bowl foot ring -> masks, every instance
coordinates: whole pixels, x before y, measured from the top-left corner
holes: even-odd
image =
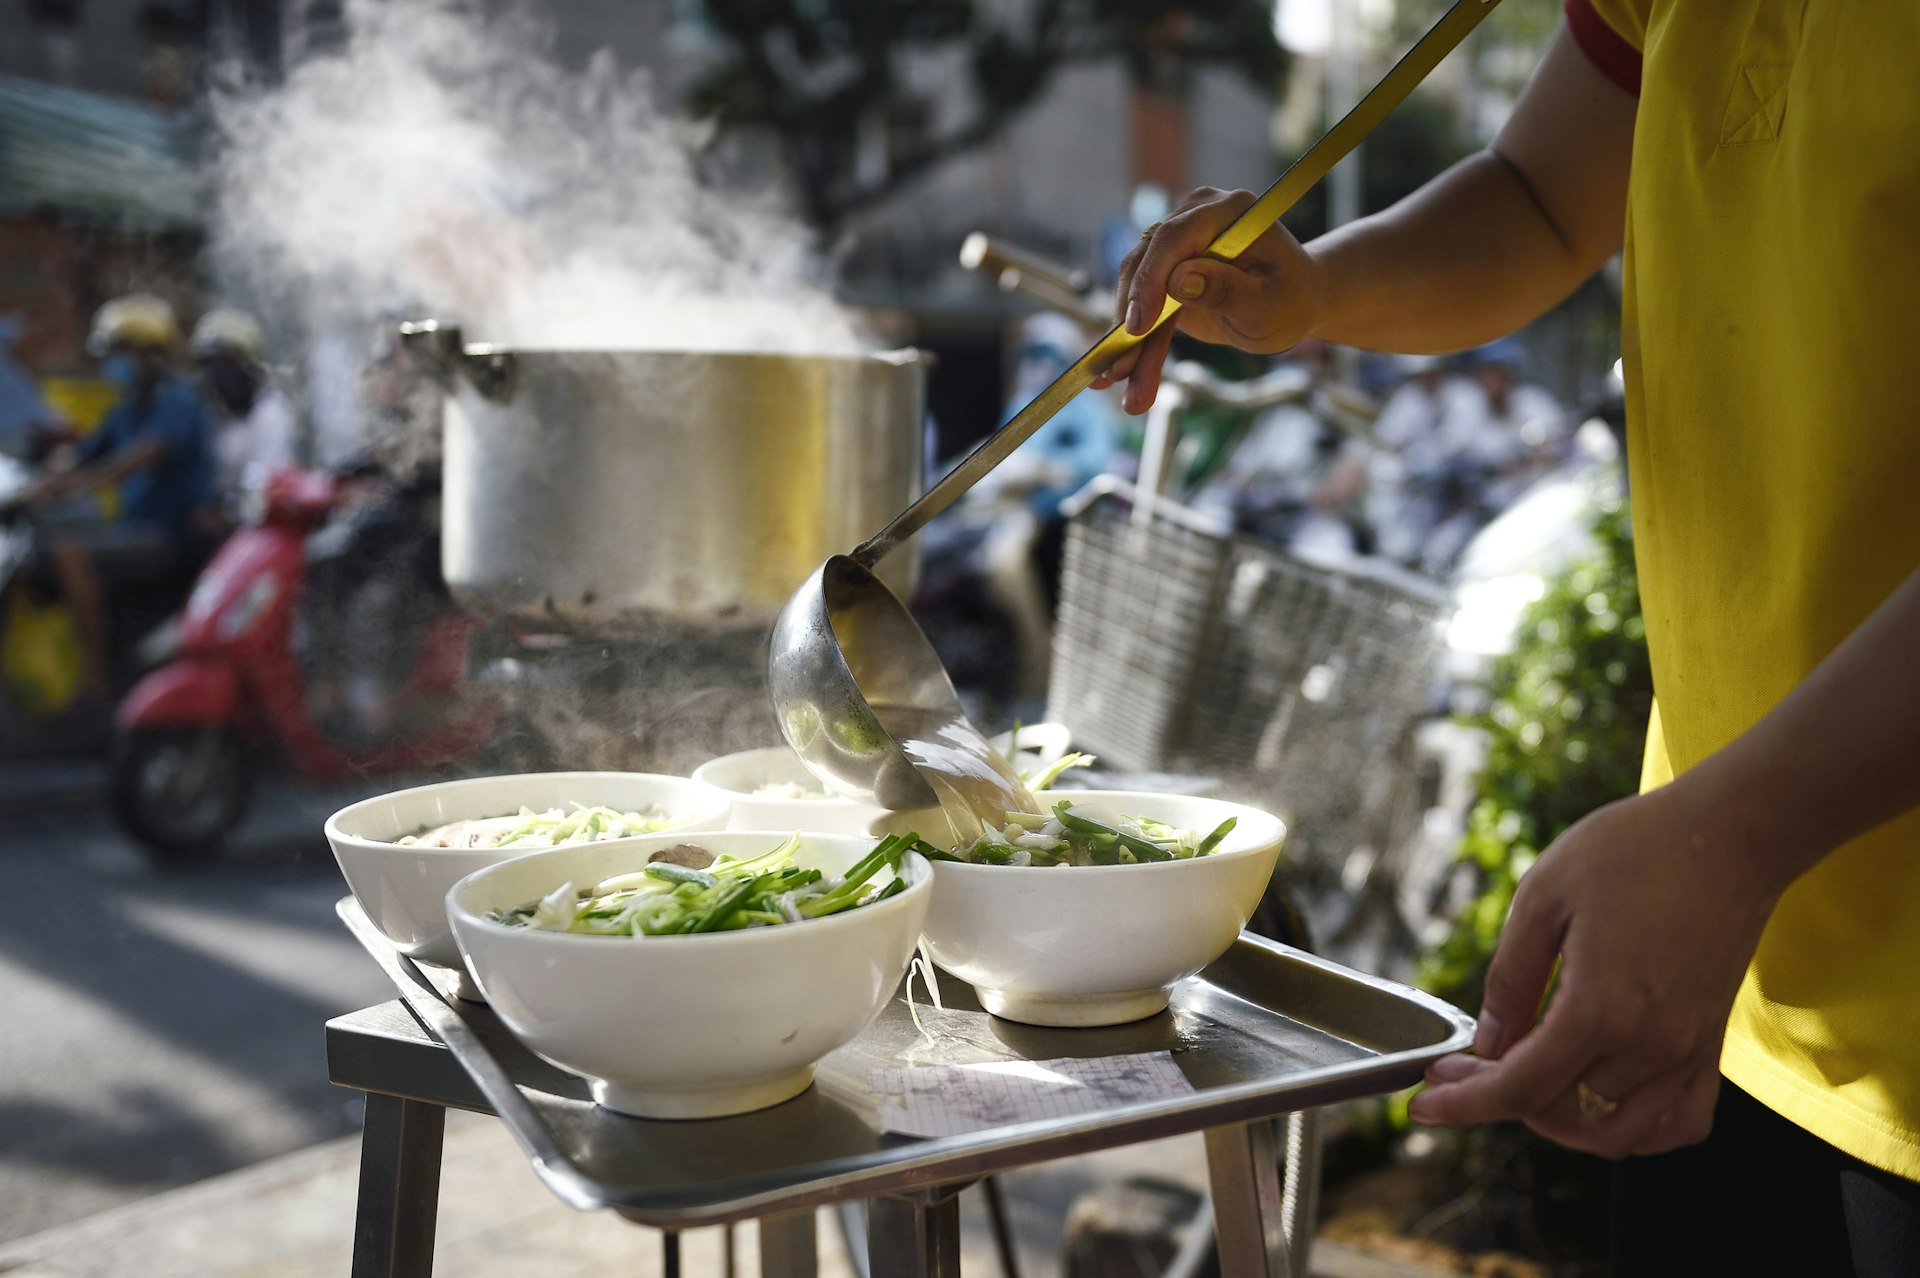
[[[811,1065],[769,1077],[708,1087],[671,1089],[636,1087],[604,1080],[590,1080],[594,1101],[610,1111],[640,1118],[682,1120],[729,1116],[768,1108],[800,1095],[811,1085],[814,1071]]]
[[[1169,989],[1165,987],[1075,996],[1034,996],[976,987],[976,992],[983,1008],[993,1015],[1008,1020],[1045,1027],[1084,1028],[1117,1025],[1145,1019],[1164,1011],[1169,1001]]]

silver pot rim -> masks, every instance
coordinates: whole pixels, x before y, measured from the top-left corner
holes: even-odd
[[[726,360],[752,360],[767,359],[864,363],[879,362],[900,366],[931,361],[930,353],[913,347],[867,352],[812,353],[801,351],[776,351],[601,347],[564,347],[524,346],[501,343],[469,342],[462,346],[464,354],[476,356],[509,355],[517,357],[657,357]]]

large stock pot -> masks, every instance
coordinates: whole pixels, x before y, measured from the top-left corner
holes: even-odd
[[[490,616],[601,634],[635,633],[667,623],[734,628],[764,626],[819,562],[862,541],[919,493],[922,474],[925,357],[914,350],[846,356],[711,352],[512,349],[463,343],[457,329],[429,322],[403,326],[406,343],[446,386],[442,570],[461,603]],[[918,564],[910,554],[895,554],[882,567],[891,587],[907,594]]]

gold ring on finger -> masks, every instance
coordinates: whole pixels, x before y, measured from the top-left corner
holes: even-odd
[[[1602,1095],[1582,1081],[1576,1084],[1576,1095],[1579,1109],[1583,1117],[1594,1119],[1606,1117],[1617,1109],[1619,1102]]]

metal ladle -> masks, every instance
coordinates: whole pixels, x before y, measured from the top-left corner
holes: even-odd
[[[850,555],[834,555],[800,585],[775,620],[769,657],[769,687],[782,735],[813,773],[847,796],[899,811],[937,806],[937,798],[876,712],[878,706],[897,724],[903,712],[921,723],[936,722],[972,728],[941,661],[905,606],[871,571],[876,562],[952,504],[1116,361],[1178,315],[1182,303],[1169,294],[1149,333],[1135,335],[1118,325],[938,482]],[[1363,99],[1208,245],[1205,255],[1226,261],[1238,257],[1387,116],[1484,17],[1499,0],[1458,0]]]

